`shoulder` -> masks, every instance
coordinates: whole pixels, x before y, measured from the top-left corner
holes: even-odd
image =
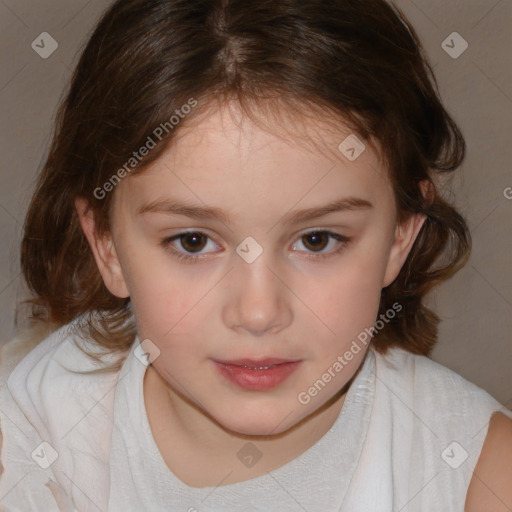
[[[76,330],[77,320],[58,329],[41,341],[35,342],[32,338],[26,343],[16,339],[1,351],[0,366],[3,373],[0,388],[0,430],[3,442],[0,455],[4,473],[0,481],[0,493],[15,486],[15,490],[8,495],[12,503],[23,503],[27,500],[43,503],[42,499],[57,500],[58,495],[76,498],[77,490],[66,475],[74,474],[73,481],[80,489],[95,488],[99,494],[107,480],[110,440],[113,421],[113,405],[119,371],[91,373],[111,364],[118,356],[101,357],[101,364],[86,355],[80,347],[99,355],[91,340],[82,339],[80,329]],[[17,486],[20,474],[29,475]],[[46,510],[56,510],[52,507],[40,506]],[[33,509],[28,506],[23,510]]]
[[[443,443],[449,440],[456,440],[470,452],[469,466],[473,469],[481,450],[485,437],[485,431],[482,426],[487,425],[493,413],[502,409],[502,404],[486,391],[450,369],[423,355],[416,355],[396,347],[377,357],[376,374],[385,385],[383,390],[392,402],[397,403],[393,408],[403,415],[404,407],[415,414],[418,419],[438,436],[438,440]]]
[[[65,406],[69,405],[81,411],[91,406],[97,398],[98,393],[102,392],[116,381],[118,371],[93,374],[105,365],[108,366],[114,359],[114,355],[103,356],[100,363],[87,355],[83,349],[95,353],[94,342],[83,337],[79,318],[57,329],[41,341],[35,342],[33,338],[18,338],[10,342],[2,352],[1,367],[7,369],[3,378],[12,397],[27,418],[42,433],[46,433],[47,424],[56,425],[51,419],[64,413]]]
[[[63,502],[61,487],[56,484],[52,467],[36,464],[36,459],[32,459],[36,447],[41,446],[41,437],[13,396],[8,384],[12,374],[22,361],[26,359],[50,333],[47,328],[39,327],[21,332],[0,347],[0,420],[0,482],[1,510],[32,510],[36,501],[44,510],[53,511],[62,510],[58,504]],[[18,386],[16,391],[23,392]]]
[[[455,372],[424,356],[416,355],[395,347],[382,355],[378,355],[376,364],[377,386],[380,391],[380,401],[384,403],[400,435],[395,438],[400,451],[399,466],[408,468],[410,477],[419,488],[428,483],[422,479],[426,473],[437,471],[442,477],[436,478],[430,488],[437,503],[453,504],[452,510],[461,510],[466,502],[465,512],[479,512],[484,511],[503,512],[512,510],[512,418],[512,411],[508,411],[492,395]],[[425,510],[435,510],[429,498],[425,497]]]
[[[44,325],[41,323],[29,328],[17,332],[15,336],[7,341],[2,343],[0,347],[0,376],[2,381],[6,381],[8,377],[20,361],[27,355],[43,340],[50,336],[53,331],[57,330],[57,326],[51,325]]]
[[[72,436],[69,432],[73,428],[73,434],[87,436],[86,429],[100,424],[100,420],[107,423],[112,413],[112,402],[119,371],[99,373],[93,373],[103,366],[83,352],[83,348],[94,351],[92,341],[81,339],[81,332],[78,319],[59,328],[41,341],[34,342],[34,338],[16,338],[3,347],[0,358],[0,367],[2,371],[1,386],[5,404],[1,412],[8,414],[16,414],[25,431],[34,432],[40,438],[61,445],[65,440],[69,443]],[[0,421],[0,428],[4,433],[13,426],[3,417]],[[101,359],[108,367],[114,356]],[[7,404],[10,412],[6,412]]]
[[[465,512],[477,512],[483,510],[488,510],[509,512],[512,508],[512,412],[508,412],[507,415],[497,412],[491,418],[487,434],[468,489],[465,507]]]
[[[474,413],[475,404],[486,404],[495,410],[501,408],[501,404],[484,390],[452,370],[426,356],[414,354],[398,347],[392,347],[384,354],[377,354],[377,370],[388,382],[396,387],[409,390],[414,397],[415,402],[433,406],[438,410],[445,408],[452,414],[456,411],[460,414],[469,413]]]

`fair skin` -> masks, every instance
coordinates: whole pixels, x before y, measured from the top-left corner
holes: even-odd
[[[512,512],[512,419],[499,412],[492,416],[485,441],[477,464],[474,470],[466,498],[465,512],[479,512],[483,511]]]
[[[238,115],[236,108],[215,110],[198,121],[142,173],[123,180],[115,189],[111,235],[97,236],[92,215],[83,201],[77,199],[77,210],[106,286],[116,297],[131,297],[140,340],[149,339],[161,352],[146,372],[143,386],[146,409],[153,436],[165,462],[177,477],[192,487],[217,486],[255,478],[294,459],[318,441],[333,424],[342,409],[347,387],[363,360],[368,346],[361,345],[362,350],[308,403],[299,403],[297,396],[312,385],[365,328],[375,325],[381,290],[395,280],[424,222],[424,216],[416,215],[397,226],[393,193],[376,146],[369,145],[356,161],[348,161],[336,148],[351,131],[339,123],[337,131],[322,125],[287,125],[281,136],[271,134]],[[224,379],[212,361],[243,358],[258,359],[276,357],[301,361],[297,370],[281,384],[269,390],[246,390]],[[292,223],[287,221],[299,210],[322,207],[334,201],[351,197],[364,200],[372,206],[337,211]],[[193,217],[153,208],[140,209],[160,201],[186,202],[188,207],[222,209],[227,218],[209,216]],[[262,459],[250,469],[239,462],[235,454],[250,440],[262,452]],[[250,235],[264,251],[249,264],[235,250]],[[313,231],[329,231],[350,239],[344,244],[329,236],[320,239],[304,236]],[[333,151],[320,151],[304,143],[309,136]],[[184,237],[167,240],[186,231],[205,234],[202,238]],[[194,258],[188,262],[178,260],[178,253]]]

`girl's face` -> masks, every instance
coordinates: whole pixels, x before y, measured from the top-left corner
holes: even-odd
[[[208,416],[227,429],[250,436],[284,432],[324,404],[348,382],[362,362],[368,346],[357,337],[376,322],[381,289],[391,283],[397,275],[424,220],[416,217],[397,230],[393,193],[377,153],[369,146],[352,162],[337,148],[350,133],[341,123],[338,134],[319,123],[307,133],[332,153],[315,149],[299,137],[270,135],[245,118],[241,125],[226,108],[203,118],[193,129],[182,134],[164,154],[143,173],[125,179],[117,186],[112,215],[113,245],[105,243],[103,257],[94,251],[106,284],[115,295],[131,297],[141,341],[147,339],[161,352],[152,364],[167,386],[174,409]]]

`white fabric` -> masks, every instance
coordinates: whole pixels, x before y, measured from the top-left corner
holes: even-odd
[[[289,463],[261,477],[235,484],[197,489],[186,486],[167,468],[151,434],[143,400],[142,385],[146,368],[133,354],[140,341],[136,339],[119,373],[88,375],[73,373],[99,367],[74,344],[73,323],[52,334],[22,359],[6,380],[11,369],[3,361],[0,394],[0,426],[3,436],[1,459],[4,469],[0,482],[0,510],[15,512],[181,511],[185,512],[286,511],[403,512],[462,511],[468,486],[485,438],[491,413],[500,410],[512,418],[512,413],[484,391],[450,370],[426,358],[394,347],[384,356],[370,349],[359,373],[350,388],[341,412],[332,428],[311,448]],[[30,457],[43,440],[58,452],[58,458],[45,470],[34,461],[45,459],[40,448]],[[241,464],[235,456],[232,464]]]

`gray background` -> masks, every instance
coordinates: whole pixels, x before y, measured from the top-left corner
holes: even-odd
[[[511,217],[512,199],[512,140],[512,74],[511,69],[512,29],[512,0],[400,0],[396,3],[405,12],[420,36],[437,75],[443,100],[462,130],[468,145],[466,161],[451,184],[456,204],[467,219],[472,233],[474,245],[471,259],[465,268],[431,295],[429,302],[441,317],[440,340],[433,354],[433,358],[486,390],[508,407],[512,407],[512,345],[511,340],[512,322]],[[16,304],[27,295],[20,278],[18,256],[23,220],[37,173],[43,164],[50,141],[56,108],[77,59],[77,51],[85,42],[99,16],[111,2],[104,0],[0,0],[1,53],[0,60],[1,163],[0,214],[0,342],[7,340],[14,334]],[[30,45],[43,32],[48,32],[60,45],[48,59],[42,59]],[[443,40],[458,49],[460,44],[447,38],[453,32],[459,33],[470,46],[457,58],[452,58],[442,47]]]

